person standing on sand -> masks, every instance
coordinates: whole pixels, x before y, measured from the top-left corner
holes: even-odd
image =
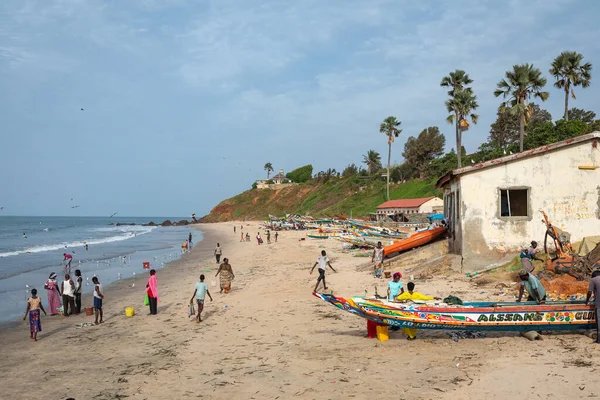
[[[235,235],[236,232],[236,227],[234,224],[233,229]]]
[[[63,301],[63,315],[66,317],[74,313],[74,291],[75,287],[74,283],[69,274],[66,274],[61,288],[62,295]]]
[[[56,277],[57,277],[56,273],[52,272],[49,277],[49,278],[45,283],[44,287],[47,291],[50,315],[52,316],[58,314],[58,309],[61,305],[60,299],[61,295],[58,284],[56,281]]]
[[[322,249],[321,253],[321,257],[318,258],[316,262],[311,269],[310,274],[312,274],[315,267],[318,265],[319,276],[315,287],[313,292],[316,292],[321,280],[323,281],[324,290],[328,289],[326,285],[325,276],[325,269],[327,265],[335,272],[337,272],[332,266],[327,256],[326,255],[326,251]]]
[[[590,299],[593,292],[595,305],[596,315],[596,322],[597,336],[596,343],[600,345],[600,318],[598,317],[600,314],[600,270],[595,270],[592,274],[589,285],[585,304],[588,305],[590,304]]]
[[[244,241],[244,236],[242,232],[241,235],[240,242],[244,242],[245,240]]]
[[[218,264],[220,263],[220,259],[222,254],[222,250],[220,246],[220,243],[217,243],[216,250],[215,248],[214,254],[216,259],[216,263]]]
[[[258,231],[256,238],[259,246],[260,244],[261,246],[262,241],[261,237],[259,232]]]
[[[103,322],[103,302],[104,296],[102,286],[99,281],[97,277],[93,276],[92,281],[94,284],[94,289],[93,296],[95,316],[95,324],[97,325]]]
[[[279,241],[278,240],[278,232],[276,231],[274,236],[275,238],[275,242]]]
[[[382,278],[383,270],[383,264],[384,250],[381,242],[378,242],[376,247],[374,249],[372,257],[372,262],[374,265],[374,276],[377,278]]]
[[[30,332],[30,338],[37,342],[37,333],[42,331],[41,320],[41,315],[40,310],[44,312],[45,315],[47,315],[40,298],[37,295],[37,291],[35,288],[31,290],[31,297],[27,301],[27,308],[23,320],[25,320],[27,316],[29,316]]]
[[[156,271],[152,268],[150,271],[150,277],[146,286],[146,290],[148,295],[150,314],[155,315],[157,314],[158,291],[157,284]]]
[[[271,238],[270,232],[271,231],[267,230],[267,244],[270,244],[271,243],[270,236]]]
[[[196,283],[194,292],[190,301],[191,304],[195,298],[198,308],[198,312],[196,318],[196,323],[202,322],[201,315],[202,310],[203,312],[204,304],[204,300],[207,293],[212,303],[213,299],[209,291],[206,283],[204,283],[205,276],[203,274],[199,276],[200,282]]]
[[[81,304],[82,286],[82,282],[83,280],[81,275],[81,271],[78,269],[76,269],[75,272],[76,279],[75,284],[75,289],[74,293],[75,297],[75,309],[74,313],[78,315],[81,311]]]
[[[392,281],[388,281],[388,300],[390,301],[394,301],[399,294],[403,294],[404,293],[404,289],[402,283],[400,279],[402,276],[400,272],[397,272],[393,274],[393,279]]]
[[[246,237],[246,242],[250,242],[250,238],[249,233],[246,233],[245,239]]]
[[[224,290],[226,294],[230,291],[231,287],[232,280],[234,279],[234,274],[231,266],[229,262],[228,258],[224,258],[223,262],[220,266],[215,276],[216,278],[220,273],[220,292],[221,294]]]
[[[427,296],[420,293],[414,291],[415,284],[412,282],[408,282],[407,287],[408,291],[404,292],[396,298],[398,301],[417,300],[425,301],[430,300],[440,300],[440,298],[431,296]],[[408,340],[412,340],[416,339],[417,329],[413,328],[402,328],[403,333],[406,335]]]

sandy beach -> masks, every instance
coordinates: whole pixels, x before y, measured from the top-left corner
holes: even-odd
[[[92,317],[80,316],[42,318],[43,330],[37,343],[30,340],[26,321],[2,325],[0,339],[3,355],[0,365],[1,397],[8,399],[178,399],[195,398],[218,399],[340,399],[344,398],[437,399],[504,399],[514,396],[548,399],[594,398],[600,396],[600,378],[595,373],[600,364],[595,355],[600,350],[589,338],[578,333],[544,334],[544,340],[531,342],[513,333],[493,333],[484,338],[453,341],[442,331],[420,331],[417,340],[407,341],[401,332],[390,332],[390,340],[385,342],[366,338],[366,324],[364,320],[334,308],[311,295],[317,274],[308,275],[321,249],[326,249],[337,273],[327,271],[327,284],[336,295],[347,296],[373,293],[376,284],[381,295],[386,292],[386,282],[372,277],[368,258],[351,256],[334,240],[300,240],[307,232],[281,232],[277,243],[258,246],[254,237],[258,229],[258,223],[242,223],[253,240],[239,243],[240,222],[198,226],[205,234],[203,241],[181,259],[158,271],[159,293],[158,315],[150,316],[142,304],[147,273],[134,280],[121,281],[106,288],[105,321],[102,325],[76,328],[76,324],[93,321]],[[432,278],[416,280],[416,291],[436,296],[457,295],[465,300],[496,299],[494,283],[476,285],[469,279],[448,269],[427,272]],[[200,273],[205,273],[214,302],[207,299],[202,323],[197,324],[187,316],[187,304]],[[221,243],[224,257],[228,257],[236,275],[230,294],[219,294],[213,250],[217,242]],[[399,265],[405,283],[419,271],[412,265]],[[126,306],[135,306],[136,316],[127,319],[124,311]],[[86,298],[83,305],[88,306],[92,303]],[[40,292],[46,306],[45,292]]]

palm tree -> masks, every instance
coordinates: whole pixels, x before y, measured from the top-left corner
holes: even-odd
[[[458,157],[458,168],[461,168],[462,164],[461,155],[462,157],[462,149],[461,145],[462,139],[462,131],[467,129],[461,130],[459,125],[461,120],[459,116],[457,108],[450,109],[448,105],[450,101],[454,106],[454,99],[457,94],[462,91],[468,92],[472,92],[472,89],[466,86],[473,82],[465,71],[457,69],[442,79],[440,86],[449,88],[448,94],[451,98],[446,103],[449,112],[454,112],[454,117],[453,119],[455,123],[457,151]],[[451,123],[449,119],[447,120]]]
[[[591,63],[581,64],[584,56],[580,53],[569,51],[565,51],[555,58],[549,71],[556,79],[554,86],[565,91],[565,100],[564,119],[568,122],[568,109],[569,93],[576,100],[576,96],[572,87],[581,86],[585,88],[589,87],[591,79],[591,71],[592,67]]]
[[[474,113],[474,110],[478,108],[476,97],[470,89],[463,90],[454,91],[454,96],[445,102],[448,112],[452,113],[447,118],[447,122],[452,125],[454,122],[458,129],[457,142],[457,148],[458,168],[461,168],[462,164],[462,133],[470,128],[470,124],[468,119],[469,117],[473,124],[477,124],[479,115]]]
[[[394,138],[399,136],[402,131],[399,127],[401,125],[401,121],[399,121],[393,116],[388,116],[380,125],[380,132],[385,134],[388,138],[388,152],[387,173],[386,177],[387,183],[386,188],[387,198],[388,202],[390,200],[389,191],[390,172],[391,154],[391,146],[394,141]]]
[[[506,71],[506,78],[501,80],[497,85],[498,89],[494,91],[494,95],[498,97],[502,95],[505,100],[500,106],[500,109],[507,109],[519,115],[520,151],[523,152],[524,134],[525,124],[528,117],[529,108],[527,102],[532,97],[536,97],[544,101],[548,99],[550,93],[541,91],[548,81],[543,77],[540,70],[534,67],[533,64],[513,65],[513,71]]]
[[[371,174],[375,172],[379,169],[381,168],[381,159],[380,155],[377,151],[373,150],[368,150],[367,154],[363,156],[363,163],[365,163],[369,172],[369,174]]]
[[[268,180],[270,176],[270,172],[273,172],[274,170],[271,163],[269,162],[264,165],[264,170],[268,171],[267,172],[267,178]]]

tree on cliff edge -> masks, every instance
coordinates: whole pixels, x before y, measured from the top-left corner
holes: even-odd
[[[268,171],[267,172],[267,179],[271,178],[270,177],[270,173],[274,171],[274,170],[271,163],[269,162],[267,162],[264,166],[264,170]]]

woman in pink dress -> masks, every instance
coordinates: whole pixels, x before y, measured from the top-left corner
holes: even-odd
[[[44,287],[47,291],[50,316],[58,314],[58,309],[61,305],[60,298],[61,294],[60,293],[58,284],[56,281],[56,273],[52,272],[49,277],[49,278],[46,282]]]
[[[149,302],[150,314],[155,315],[157,314],[158,291],[157,284],[156,271],[152,268],[150,271],[150,277],[146,286],[147,293]]]

